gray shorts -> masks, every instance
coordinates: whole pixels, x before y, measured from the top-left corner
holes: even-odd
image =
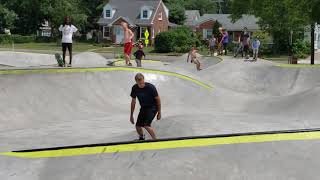
[[[142,67],[141,62],[142,61],[138,59],[134,60],[136,61],[137,67]]]

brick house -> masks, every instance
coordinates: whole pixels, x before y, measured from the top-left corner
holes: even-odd
[[[109,40],[115,44],[123,44],[123,30],[121,26],[120,27],[121,22],[125,22],[129,24],[130,28],[135,34],[135,40],[141,39],[145,39],[144,33],[147,29],[150,35],[149,39],[152,44],[156,35],[161,32],[168,30],[170,25],[173,25],[169,21],[169,10],[161,0],[109,0],[109,2],[104,6],[102,16],[97,22],[101,29],[103,33],[103,39]]]
[[[184,24],[190,27],[191,28],[196,32],[202,34],[203,39],[208,39],[212,36],[214,23],[217,21],[221,24],[223,28],[225,28],[228,32],[231,40],[237,39],[240,35],[245,26],[246,27],[247,27],[249,32],[253,33],[260,30],[260,28],[258,24],[258,20],[256,17],[249,15],[245,15],[240,19],[234,23],[232,21],[229,17],[230,17],[230,14],[204,14],[203,16],[199,16],[199,13],[195,13],[193,9],[193,11],[186,11],[185,15],[186,15],[188,21]],[[194,19],[193,22],[189,20]]]

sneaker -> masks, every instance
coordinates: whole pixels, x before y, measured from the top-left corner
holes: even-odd
[[[139,137],[139,141],[144,141],[145,140],[145,136],[141,136],[143,137]]]
[[[67,67],[72,67],[72,65],[70,64],[68,64]]]

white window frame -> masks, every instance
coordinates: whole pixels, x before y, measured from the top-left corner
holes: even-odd
[[[161,12],[157,15],[159,16],[158,19],[160,21],[164,20],[163,19],[163,13]]]
[[[112,9],[106,9],[105,12],[105,18],[110,19],[112,19]],[[110,16],[107,16],[107,11],[111,12],[110,13]]]
[[[206,32],[207,36],[207,39],[210,39],[212,37],[213,33],[213,29],[207,29],[207,34]],[[209,32],[211,32],[211,35],[209,35]]]
[[[149,10],[147,9],[142,9],[141,14],[141,19],[149,19]],[[147,12],[147,17],[144,17],[144,12]]]
[[[107,39],[111,37],[111,28],[108,26],[103,26],[103,38]],[[105,36],[106,28],[108,28],[109,36]]]
[[[140,33],[139,37],[140,39],[145,39],[144,34],[146,29],[148,29],[148,27],[140,27]],[[143,30],[144,28],[144,32]],[[143,34],[143,38],[142,37]]]

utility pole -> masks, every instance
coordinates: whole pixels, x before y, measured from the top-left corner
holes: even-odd
[[[311,26],[311,65],[314,65],[315,61],[315,23],[312,23]]]

